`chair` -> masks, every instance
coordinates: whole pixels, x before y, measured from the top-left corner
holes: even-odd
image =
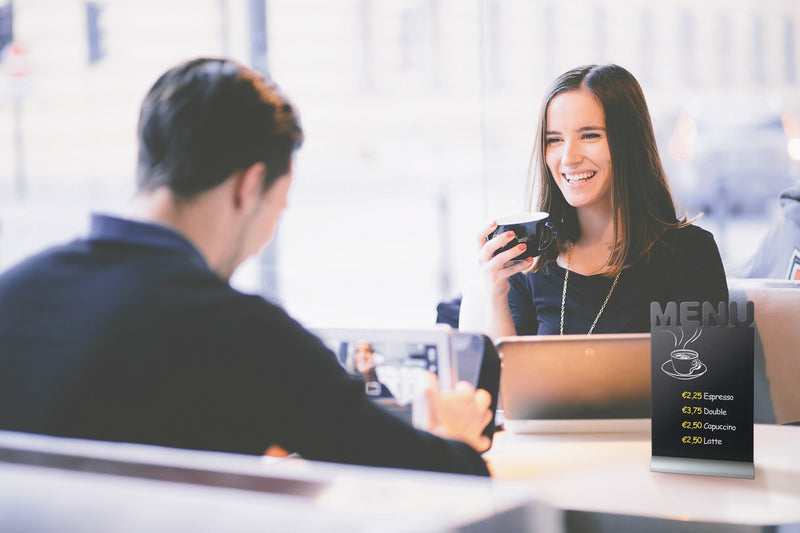
[[[728,278],[730,301],[744,305],[748,300],[753,302],[755,314],[755,342],[754,350],[756,387],[754,400],[756,422],[776,422],[780,424],[800,422],[800,281],[765,279]],[[773,420],[769,419],[771,408]]]

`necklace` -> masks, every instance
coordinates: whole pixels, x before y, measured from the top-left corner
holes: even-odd
[[[560,324],[560,335],[564,335],[564,324],[565,308],[569,271],[571,263],[571,257],[574,241],[571,241],[567,252],[567,266],[565,270],[565,275],[562,294]],[[610,290],[603,303],[588,332],[588,335],[591,335],[605,308],[613,292],[621,274],[621,270],[617,274],[612,283]]]

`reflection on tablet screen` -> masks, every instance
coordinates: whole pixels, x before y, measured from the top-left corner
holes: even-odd
[[[443,390],[452,386],[447,357],[440,357],[444,353],[449,355],[449,336],[443,331],[428,332],[365,330],[322,330],[316,331],[325,343],[336,355],[338,362],[354,379],[362,382],[366,394],[382,407],[406,421],[411,423],[411,404],[420,393],[424,382],[422,378],[426,370],[438,374]]]

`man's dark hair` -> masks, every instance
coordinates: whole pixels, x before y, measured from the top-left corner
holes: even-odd
[[[245,169],[259,161],[266,165],[265,189],[290,170],[292,152],[302,144],[303,135],[297,114],[290,102],[271,83],[254,71],[229,60],[209,58],[198,58],[174,67],[162,75],[149,91],[142,104],[138,130],[139,146],[137,172],[138,191],[149,191],[161,186],[169,187],[180,198],[189,199],[224,182],[232,173]]]

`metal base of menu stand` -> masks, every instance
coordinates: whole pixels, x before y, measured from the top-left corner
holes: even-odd
[[[731,461],[673,457],[653,456],[651,460],[650,470],[656,472],[677,473],[726,477],[736,478],[754,479],[754,465],[750,462]]]

